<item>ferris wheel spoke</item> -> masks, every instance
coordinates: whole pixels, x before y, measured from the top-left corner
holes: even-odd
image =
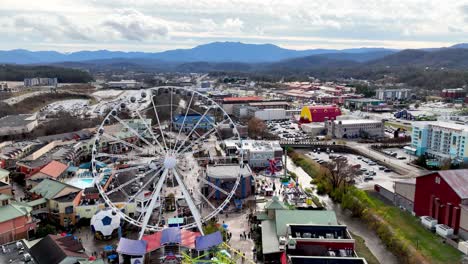
[[[218,209],[210,202],[208,198],[203,195],[200,191],[201,190],[196,189],[198,190],[196,190],[204,201],[214,210]]]
[[[206,138],[206,137],[217,129],[217,126],[213,126],[213,128],[212,128],[205,133],[201,136],[199,137],[189,145],[182,150],[183,151],[179,151],[175,154],[177,154],[177,156],[184,154],[188,149],[194,146],[194,145],[199,143],[202,139]],[[224,122],[227,120],[224,120],[220,123],[218,123],[218,126],[225,123]],[[184,141],[179,149],[184,145],[186,141]]]
[[[172,169],[172,171],[181,189],[188,206],[196,223],[200,233],[204,235],[203,229],[202,227],[201,216],[191,196],[186,187],[184,182],[181,178],[176,169]]]
[[[136,149],[142,152],[144,152],[146,151],[142,148],[126,141],[119,139],[111,135],[104,132],[102,135],[103,136],[111,140],[117,141],[118,142],[131,148]]]
[[[135,199],[142,191],[144,191],[147,186],[151,183],[153,183],[154,180],[164,168],[165,167],[162,167],[149,179],[145,183],[140,189],[138,192],[131,196],[127,202],[128,203],[129,203]]]
[[[181,144],[177,149],[175,152],[178,153],[178,152],[183,145],[184,147],[185,142],[187,141],[198,126],[205,117],[206,115],[211,109],[209,106],[206,111],[204,113],[191,130],[187,135],[184,140]]]
[[[163,147],[157,139],[157,138],[154,134],[151,127],[142,116],[140,112],[139,112],[137,108],[135,111],[137,115],[143,122],[148,131],[152,137],[154,141],[155,142],[156,142],[161,149],[162,152],[164,149]]]
[[[174,91],[172,87],[170,95],[170,125],[169,123],[170,127],[170,131],[172,134],[173,126],[173,91]],[[169,149],[172,149],[172,140],[170,140],[170,144]]]
[[[160,193],[168,173],[168,169],[165,169],[154,190],[153,195],[152,193],[152,198],[149,204],[147,205],[146,210],[144,213],[144,216],[140,233],[139,238],[141,240],[145,231],[152,214],[152,212],[156,203],[157,199],[160,198]]]
[[[156,108],[153,98],[153,95],[151,95],[150,98],[153,108],[158,124],[162,140],[165,148],[163,149],[168,150],[167,145],[160,121],[157,109]]]
[[[176,151],[177,143],[178,143],[181,132],[185,124],[186,118],[190,109],[195,93],[195,92],[192,91],[192,95],[189,104],[187,105],[187,109],[185,113],[181,127],[180,126],[179,131],[177,137],[176,137],[174,146],[172,150],[173,150],[174,153]]]
[[[114,120],[115,119],[130,131],[141,140],[150,146],[152,146],[154,148],[155,146],[147,140],[145,138],[132,128],[124,121],[118,117],[117,116],[113,116]]]
[[[152,169],[142,175],[137,175],[130,180],[124,183],[120,184],[119,185],[119,186],[107,192],[106,191],[106,195],[109,195],[120,190],[125,187],[135,182],[136,181],[141,179],[145,177],[149,174],[157,170],[156,169],[155,167],[154,169]]]
[[[205,179],[201,177],[199,177],[200,181],[203,181],[201,182],[205,183],[215,189],[219,191],[228,196],[229,196],[229,192],[228,192],[214,184]]]

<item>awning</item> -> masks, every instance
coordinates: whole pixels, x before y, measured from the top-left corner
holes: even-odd
[[[134,256],[140,256],[145,254],[146,252],[146,248],[147,242],[144,240],[135,240],[123,238],[121,238],[118,245],[117,250],[118,253]]]
[[[213,247],[220,245],[223,241],[222,236],[220,230],[216,232],[208,235],[197,237],[195,243],[195,247],[197,251],[207,250]]]
[[[175,244],[173,243],[180,244],[181,242],[181,236],[180,229],[177,227],[171,227],[164,229],[162,232],[161,241],[161,245],[168,244]]]

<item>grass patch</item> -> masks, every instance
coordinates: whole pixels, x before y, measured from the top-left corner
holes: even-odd
[[[355,239],[355,250],[358,256],[366,259],[367,263],[370,264],[380,264],[380,263],[377,258],[373,255],[369,248],[366,246],[365,241],[363,238],[351,232],[350,232],[352,237]]]
[[[373,205],[372,209],[392,226],[398,235],[404,238],[426,257],[433,261],[435,263],[459,263],[461,259],[461,254],[458,250],[451,246],[442,242],[442,238],[431,232],[422,226],[419,219],[406,212],[401,210],[397,207],[385,204],[384,202],[372,195],[367,195]]]

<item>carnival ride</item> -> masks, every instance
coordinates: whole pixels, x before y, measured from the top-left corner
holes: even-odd
[[[183,222],[178,226],[183,229],[197,229],[203,235],[203,226],[205,222],[215,217],[229,206],[240,181],[240,175],[236,179],[234,184],[228,188],[217,182],[208,181],[203,175],[204,168],[199,166],[199,161],[205,159],[202,153],[217,153],[216,146],[220,137],[218,128],[227,124],[232,130],[233,138],[241,147],[241,140],[235,124],[221,106],[205,95],[186,87],[157,87],[141,92],[140,98],[132,97],[121,100],[108,114],[98,129],[93,143],[91,165],[94,183],[106,205],[126,221],[140,229],[139,240],[147,232],[156,232],[168,227],[166,220],[170,218],[183,218]],[[229,160],[243,166],[243,154],[240,150],[234,157],[230,155]],[[170,196],[175,203],[176,211],[166,210],[165,204]],[[215,203],[211,198],[216,191],[225,194],[225,199]],[[110,179],[105,179],[101,163],[112,170]],[[135,203],[136,207],[133,213],[128,204]],[[207,193],[205,186],[210,186],[211,192]]]

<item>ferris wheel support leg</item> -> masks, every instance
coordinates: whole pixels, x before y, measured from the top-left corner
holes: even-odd
[[[201,234],[204,235],[201,218],[201,216],[192,198],[185,185],[185,184],[180,177],[177,171],[178,170],[172,169],[173,173],[180,187],[191,212],[194,219]]]
[[[139,238],[141,240],[145,232],[148,223],[150,219],[156,202],[159,197],[160,193],[160,192],[165,181],[165,179],[168,173],[168,169],[165,169],[163,173],[156,186],[155,191],[145,213],[140,233]]]

